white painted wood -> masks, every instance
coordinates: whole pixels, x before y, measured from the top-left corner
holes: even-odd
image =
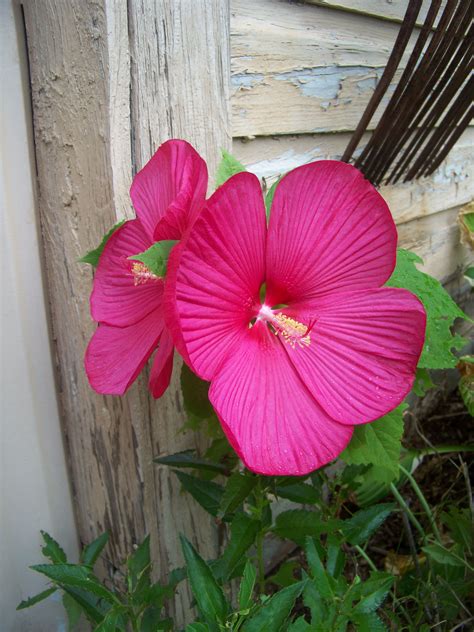
[[[400,23],[403,19],[409,2],[409,0],[302,0],[311,4],[354,13],[371,16]],[[432,0],[424,0],[417,19],[417,24],[421,26],[424,21]],[[441,7],[446,6],[446,0],[443,0]],[[436,26],[438,18],[433,25]]]
[[[58,632],[66,627],[65,614],[57,594],[30,610],[14,612],[20,601],[47,588],[47,580],[27,567],[42,561],[39,529],[44,529],[59,540],[72,560],[77,561],[77,538],[62,442],[45,308],[45,297],[41,270],[40,247],[33,187],[34,169],[28,77],[20,9],[7,1],[0,3],[1,75],[0,182],[1,250],[1,284],[0,435],[0,627],[4,632]]]
[[[411,182],[387,186],[382,186],[380,190],[390,207],[397,223],[407,222],[422,216],[436,213],[468,202],[474,195],[473,178],[472,150],[474,143],[474,129],[468,128],[453,148],[443,163],[432,176]],[[250,141],[234,140],[233,153],[247,168],[259,177],[264,177],[270,186],[281,175],[294,168],[311,161],[325,159],[340,159],[350,138],[350,134],[318,134],[310,135],[257,138]],[[357,151],[361,151],[371,135],[366,133]]]
[[[284,0],[232,0],[231,41],[232,67],[232,133],[234,137],[257,136],[320,132],[346,131],[355,129],[388,59],[399,30],[399,25],[312,5],[288,3]],[[370,127],[374,127],[391,93],[389,89]],[[414,41],[414,35],[399,67],[403,69]],[[400,69],[393,80],[395,85],[400,75]]]

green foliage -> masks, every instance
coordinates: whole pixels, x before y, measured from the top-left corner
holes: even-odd
[[[223,591],[216,581],[209,567],[186,538],[181,535],[181,544],[186,562],[188,577],[193,594],[200,612],[211,630],[219,630],[218,623],[224,623],[228,612],[228,606]]]
[[[353,436],[348,446],[340,457],[348,464],[378,465],[377,473],[378,479],[389,482],[398,476],[398,467],[403,429],[403,415],[406,405],[402,404],[383,417],[369,424],[363,424],[355,427]]]
[[[270,216],[271,208],[276,189],[278,185],[281,180],[280,176],[272,185],[268,191],[265,196],[265,204],[267,220],[268,221]]]
[[[467,318],[438,281],[432,277],[418,270],[415,264],[424,262],[417,255],[407,250],[399,249],[397,256],[397,265],[387,284],[388,286],[408,289],[421,300],[425,308],[427,316],[426,339],[419,363],[419,367],[430,369],[452,368],[457,365],[457,357],[452,353],[452,349],[460,349],[467,342],[461,336],[451,334],[451,327],[456,318]]]
[[[231,177],[236,174],[242,172],[246,171],[246,169],[242,163],[241,163],[233,156],[225,150],[222,150],[222,157],[221,161],[218,166],[215,178],[215,184],[216,188],[219,187]]]
[[[261,526],[259,522],[244,513],[238,513],[232,521],[230,540],[223,555],[212,567],[215,576],[224,581],[228,581],[233,575],[239,565],[241,565],[245,555],[249,548],[254,544]]]
[[[85,255],[79,259],[79,262],[89,264],[96,268],[100,257],[107,243],[110,238],[126,221],[125,219],[116,223],[104,236],[98,247],[90,251]]]
[[[357,512],[349,519],[345,521],[342,529],[345,536],[351,544],[358,545],[367,541],[376,530],[385,520],[396,506],[392,503],[386,503],[372,506],[366,509],[362,509]]]
[[[184,489],[191,494],[196,501],[209,513],[213,516],[217,517],[221,505],[221,501],[224,493],[224,488],[219,484],[201,479],[183,472],[174,471]]]
[[[164,240],[155,243],[145,251],[128,257],[128,259],[141,262],[145,265],[147,269],[155,275],[164,278],[166,274],[168,260],[172,248],[176,245],[177,241],[173,240]]]
[[[252,604],[252,598],[256,580],[256,571],[250,560],[247,560],[245,566],[239,590],[239,596],[238,600],[240,609],[243,610],[250,608]]]
[[[283,512],[277,516],[275,524],[272,528],[272,531],[281,538],[290,539],[298,544],[303,545],[307,536],[314,536],[335,531],[342,525],[341,521],[336,519],[326,520],[316,511],[298,509],[296,510],[290,510]]]
[[[198,470],[204,470],[219,473],[223,473],[227,470],[224,465],[203,459],[197,456],[193,450],[186,450],[175,454],[153,459],[155,463],[166,465],[179,468],[190,468]]]
[[[285,588],[276,593],[261,606],[244,624],[242,628],[243,632],[272,632],[283,629],[285,622],[290,615],[295,602],[302,592],[306,583],[302,581]]]
[[[105,586],[93,572],[92,568],[108,542],[108,535],[104,533],[83,549],[81,556],[81,564],[69,563],[62,548],[49,534],[42,532],[45,545],[42,549],[43,553],[52,563],[35,565],[30,568],[48,578],[52,584],[50,588],[35,596],[20,603],[18,609],[28,608],[45,599],[59,589],[63,594],[63,604],[67,614],[69,630],[74,630],[83,614],[96,632],[114,632],[128,629],[129,623],[135,631],[154,632],[158,630],[173,630],[172,620],[162,618],[161,613],[165,600],[172,597],[177,583],[184,577],[179,573],[171,574],[169,584],[152,583],[149,538],[145,538],[144,542],[134,551],[127,561],[127,573],[124,579],[127,590]]]
[[[257,477],[249,474],[242,474],[239,472],[235,472],[228,478],[224,492],[220,503],[219,516],[223,516],[236,510],[247,498],[257,483],[258,479]]]
[[[427,391],[435,386],[432,380],[428,369],[421,368],[419,367],[416,372],[415,383],[414,381],[413,390],[417,396],[422,397],[426,395]]]

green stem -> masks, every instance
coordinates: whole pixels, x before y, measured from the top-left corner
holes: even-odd
[[[430,525],[435,535],[439,542],[441,542],[441,535],[436,524],[433,514],[421,490],[413,476],[407,469],[400,464],[399,466],[401,471],[403,472],[409,481],[413,489],[429,519]]]
[[[265,588],[264,554],[263,544],[264,542],[264,531],[261,526],[256,538],[256,545],[258,588],[260,595],[264,594]],[[261,523],[263,516],[263,512],[265,497],[265,493],[262,486],[262,481],[260,477],[258,477],[258,481],[255,490],[257,517]]]
[[[359,545],[355,545],[355,549],[364,559],[368,564],[371,569],[372,570],[376,572],[379,571],[372,560],[363,549]]]
[[[426,539],[426,534],[422,526],[413,513],[406,502],[401,495],[395,485],[391,482],[390,488],[393,495],[407,515],[414,526],[418,531],[422,537],[423,541],[427,540]]]

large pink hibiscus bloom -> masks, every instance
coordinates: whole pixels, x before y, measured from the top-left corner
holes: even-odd
[[[123,394],[139,374],[156,348],[150,376],[149,388],[154,397],[161,397],[169,384],[173,362],[173,340],[163,318],[163,298],[165,279],[155,275],[142,264],[128,258],[150,248],[158,240],[179,240],[194,221],[204,202],[207,188],[207,168],[204,161],[187,142],[179,140],[172,140],[163,144],[148,163],[135,177],[130,193],[137,215],[136,219],[128,221],[114,233],[107,243],[99,260],[90,301],[92,318],[100,323],[86,350],[85,365],[90,384],[97,392],[105,394]]]
[[[416,365],[424,343],[425,313],[420,301],[408,291],[383,287],[395,266],[397,234],[389,209],[381,196],[354,167],[334,161],[322,161],[297,168],[282,179],[275,193],[268,229],[260,186],[257,177],[246,172],[234,176],[212,195],[181,248],[180,264],[173,281],[180,327],[191,367],[201,378],[211,381],[209,396],[230,441],[249,469],[266,475],[305,474],[333,460],[350,441],[354,425],[373,421],[398,406],[412,387]]]

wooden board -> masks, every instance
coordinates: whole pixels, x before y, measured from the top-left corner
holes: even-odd
[[[317,6],[288,3],[284,0],[233,0],[231,15],[232,103],[232,135],[239,137],[354,130],[384,69],[399,30],[399,25],[368,17],[351,14]],[[399,68],[403,68],[414,41],[414,35]],[[389,88],[381,109],[390,97],[393,88]],[[379,114],[373,118],[370,129],[376,124]],[[394,77],[394,86],[400,75],[400,69]]]
[[[192,447],[197,440],[193,432],[189,436],[178,433],[185,419],[176,372],[166,397],[156,403],[149,398],[143,378],[122,398],[100,397],[90,389],[83,368],[83,352],[95,327],[89,315],[88,299],[92,283],[91,268],[77,263],[79,257],[98,242],[105,231],[120,217],[131,215],[128,191],[133,173],[140,168],[162,141],[171,136],[186,137],[202,151],[214,173],[219,147],[230,146],[226,88],[230,71],[228,18],[230,13],[226,0],[175,3],[134,0],[40,0],[24,4],[31,78],[40,215],[50,307],[52,334],[66,446],[79,533],[82,542],[88,542],[107,528],[112,536],[107,551],[110,573],[114,573],[137,542],[150,532],[156,571],[163,576],[182,561],[176,537],[183,531],[207,558],[218,553],[218,534],[210,519],[188,495],[182,495],[170,471],[152,464],[152,456]],[[174,612],[178,628],[192,615],[188,588],[182,583]]]
[[[386,20],[402,23],[409,1],[410,0],[302,0],[306,3],[354,13],[371,16]],[[417,19],[417,24],[422,26],[432,0],[424,0]],[[446,5],[447,0],[443,0],[442,7]],[[433,25],[436,26],[438,18]]]
[[[395,185],[383,186],[380,190],[390,207],[397,223],[403,223],[422,216],[439,212],[448,208],[467,203],[474,195],[472,159],[472,149],[474,142],[474,130],[470,128],[466,130],[438,170],[432,176],[409,183],[399,183]],[[350,134],[320,134],[256,139],[250,141],[234,140],[233,153],[247,168],[259,177],[264,177],[270,185],[281,175],[294,168],[311,161],[325,159],[339,159],[350,138]],[[370,136],[366,134],[361,143],[360,152]]]

